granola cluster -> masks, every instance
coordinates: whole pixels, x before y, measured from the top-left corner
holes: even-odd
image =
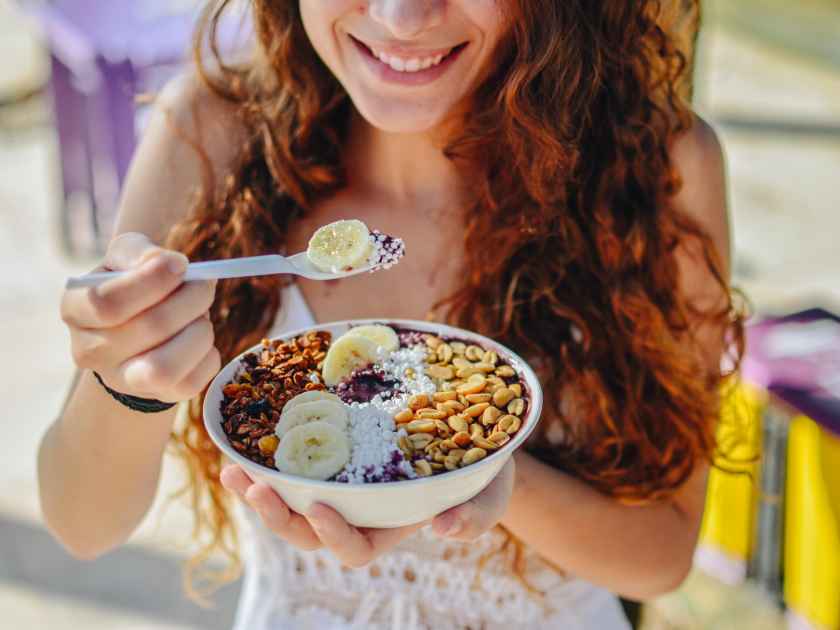
[[[224,419],[223,428],[233,448],[253,461],[274,469],[274,454],[279,442],[274,432],[282,410],[287,401],[305,391],[326,389],[321,377],[321,365],[331,342],[331,333],[324,331],[313,331],[293,339],[285,341],[263,339],[260,353],[252,352],[243,356],[240,369],[233,382],[224,386],[221,412]]]

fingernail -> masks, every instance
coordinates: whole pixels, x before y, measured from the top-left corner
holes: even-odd
[[[167,265],[170,272],[175,275],[180,275],[185,272],[189,261],[185,255],[179,253],[175,253],[171,255]]]

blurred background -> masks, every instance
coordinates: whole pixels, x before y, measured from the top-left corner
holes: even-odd
[[[736,404],[747,411],[757,461],[742,466],[753,478],[713,473],[695,571],[679,591],[642,606],[640,626],[649,629],[840,629],[840,324],[833,314],[840,314],[840,211],[840,0],[708,0],[695,57],[694,106],[719,132],[727,155],[735,250],[734,279],[747,295],[754,311],[747,361]],[[67,337],[57,311],[64,278],[95,267],[108,234],[121,180],[147,111],[134,103],[134,95],[157,88],[180,67],[197,0],[136,0],[130,3],[83,0],[26,1],[0,0],[0,347],[6,348],[0,394],[7,403],[0,424],[12,436],[0,442],[4,473],[0,483],[0,604],[5,628],[229,628],[239,584],[221,591],[214,610],[201,610],[181,596],[180,567],[192,529],[188,509],[176,501],[162,510],[167,495],[180,486],[182,472],[174,461],[166,466],[158,503],[129,545],[92,564],[74,561],[48,536],[39,518],[35,465],[38,440],[59,411],[73,372]]]

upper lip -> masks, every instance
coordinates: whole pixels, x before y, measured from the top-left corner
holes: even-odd
[[[444,48],[428,49],[421,49],[408,46],[390,43],[373,43],[354,36],[350,36],[373,51],[386,54],[390,57],[398,57],[406,60],[415,59],[433,58],[439,55],[446,55],[459,45],[458,44]]]

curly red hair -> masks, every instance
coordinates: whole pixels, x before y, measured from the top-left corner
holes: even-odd
[[[657,501],[673,494],[700,463],[713,461],[721,373],[707,374],[694,333],[697,325],[716,325],[738,365],[743,340],[743,318],[736,309],[718,255],[707,233],[671,203],[681,184],[669,153],[674,140],[693,125],[686,99],[688,61],[659,1],[511,0],[509,38],[491,75],[478,88],[470,111],[445,153],[475,184],[480,194],[466,213],[464,285],[442,302],[449,322],[500,340],[540,365],[547,397],[546,427],[560,424],[564,441],[558,446],[543,440],[532,450],[540,458],[587,481],[600,491],[626,502]],[[248,138],[218,195],[211,181],[190,216],[174,229],[168,242],[196,260],[265,254],[282,250],[290,223],[343,186],[342,147],[352,106],[346,93],[315,53],[301,24],[297,2],[251,1],[259,47],[254,61],[237,67],[223,62],[214,43],[219,20],[232,2],[219,0],[207,6],[195,47],[200,75],[214,94],[235,105]],[[225,361],[259,341],[267,332],[279,308],[281,279],[274,276],[221,281],[211,313],[219,348]],[[203,487],[210,497],[208,528],[213,535],[206,551],[222,547],[236,557],[226,535],[232,530],[227,501],[218,481],[220,458],[194,409],[187,427],[174,438],[192,464],[194,489]],[[689,242],[699,245],[725,299],[719,309],[699,311],[678,291],[676,249]],[[219,72],[206,72],[201,51],[209,40]],[[696,0],[684,3],[691,33],[700,12]]]

